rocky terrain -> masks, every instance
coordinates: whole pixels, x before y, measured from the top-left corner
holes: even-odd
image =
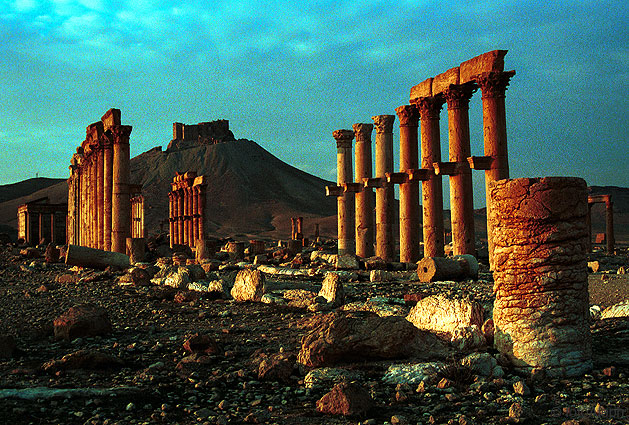
[[[551,380],[516,375],[491,346],[492,277],[482,265],[478,280],[419,283],[416,275],[401,265],[324,254],[332,245],[306,249],[296,255],[281,248],[270,248],[260,257],[239,259],[224,251],[198,265],[181,253],[139,264],[127,271],[83,269],[55,262],[55,251],[49,250],[47,262],[42,249],[20,249],[7,245],[0,247],[0,415],[4,423],[125,424],[157,423],[400,424],[491,424],[512,423],[551,424],[622,424],[629,419],[629,318],[610,318],[609,308],[629,298],[629,280],[623,272],[629,265],[628,251],[612,258],[598,253],[591,256],[590,292],[595,369],[580,379]],[[414,304],[428,306],[435,299],[452,310],[440,313],[440,324],[453,318],[455,327],[438,331],[419,330],[408,320],[424,320]]]

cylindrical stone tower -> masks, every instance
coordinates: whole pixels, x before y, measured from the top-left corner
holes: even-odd
[[[338,254],[355,254],[354,226],[354,193],[347,192],[337,197],[338,235]],[[333,135],[337,145],[337,184],[341,186],[352,181],[352,141],[355,133],[351,130],[335,130]]]
[[[592,369],[586,253],[588,231],[586,227],[587,201],[587,188],[584,179],[568,177],[531,178],[500,180],[490,184],[490,193],[493,206],[490,219],[493,225],[494,259],[494,290],[496,294],[493,315],[495,330],[494,342],[498,350],[509,358],[516,368],[522,372],[551,377],[568,377],[581,375]]]
[[[355,224],[356,246],[356,254],[361,257],[366,258],[374,256],[373,193],[372,188],[364,187],[362,179],[371,178],[372,172],[371,137],[373,129],[373,124],[368,124],[358,123],[353,125],[355,140],[355,181],[361,184],[362,190],[355,194]]]

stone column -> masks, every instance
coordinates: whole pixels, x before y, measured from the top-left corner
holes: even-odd
[[[296,233],[297,235],[296,226],[296,217],[291,217],[291,240],[295,240],[297,238]]]
[[[304,239],[303,228],[303,217],[297,217],[296,220],[296,237],[297,239],[302,240]]]
[[[584,179],[569,177],[548,177],[532,179],[499,180],[490,185],[490,194],[493,205],[490,218],[493,224],[494,254],[494,291],[496,295],[493,313],[496,348],[508,358],[519,371],[549,377],[570,377],[582,375],[592,369],[589,317],[589,303],[586,252],[588,231],[586,227],[587,201],[587,187]]]
[[[87,224],[88,228],[88,246],[95,249],[96,231],[96,219],[95,196],[96,192],[95,188],[96,168],[94,152],[90,145],[90,151],[88,157],[88,191],[88,220]]]
[[[170,247],[172,248],[175,243],[175,230],[176,228],[174,220],[174,192],[170,191],[168,195],[169,199],[169,227]]]
[[[107,132],[103,138],[103,249],[110,252],[112,249],[112,206],[113,184],[113,135],[111,132]]]
[[[206,194],[207,184],[202,184],[197,186],[198,194],[199,197],[198,202],[199,226],[198,233],[198,239],[204,240],[206,236],[206,201],[207,203]]]
[[[371,188],[364,187],[363,180],[372,177],[371,135],[373,130],[373,124],[368,124],[358,123],[353,125],[355,140],[355,181],[361,184],[362,189],[355,194],[355,226],[356,248],[356,255],[365,258],[374,256],[374,232],[373,192]]]
[[[198,202],[198,191],[196,185],[191,188],[192,205],[193,227],[193,238],[192,236],[193,245],[196,246],[196,240],[199,239],[199,225]]]
[[[454,255],[470,254],[475,256],[475,235],[473,209],[473,193],[471,169],[468,160],[471,155],[468,112],[470,99],[475,90],[473,85],[451,85],[444,93],[448,105],[449,161],[456,164],[457,171],[450,176],[450,195],[453,250]]]
[[[484,156],[491,158],[489,169],[485,170],[486,199],[487,217],[489,217],[491,208],[491,201],[489,193],[489,186],[494,181],[509,178],[509,172],[507,142],[505,101],[505,93],[510,79],[515,73],[514,71],[506,72],[493,71],[480,74],[475,80],[482,92],[484,141]],[[493,270],[493,255],[492,228],[491,223],[487,219],[487,234],[490,266]]]
[[[186,196],[188,200],[187,220],[188,224],[188,245],[192,248],[194,247],[196,238],[195,234],[194,221],[194,196],[193,191],[191,186],[186,187]]]
[[[84,231],[85,232],[83,218],[84,220],[85,196],[85,164],[83,156],[81,155],[78,160],[79,182],[78,204],[77,217],[77,235],[76,239],[78,245],[85,246]]]
[[[346,192],[337,197],[338,219],[338,254],[355,254],[354,225],[354,194],[350,192]],[[352,141],[354,134],[352,130],[335,130],[333,135],[337,145],[337,183],[340,187],[352,181]]]
[[[104,158],[103,143],[100,138],[97,142],[96,152],[97,172],[97,228],[98,248],[103,250],[105,245],[104,232]]]
[[[112,126],[113,140],[113,178],[112,201],[112,251],[122,253],[126,253],[126,238],[130,236],[130,194],[129,190],[130,170],[130,150],[129,139],[132,128],[130,125]]]
[[[613,255],[615,250],[615,238],[614,234],[613,213],[613,203],[611,199],[611,195],[607,195],[605,203],[606,207],[606,241],[607,245],[606,247],[608,255]]]
[[[592,247],[591,243],[592,237],[591,216],[592,203],[588,202],[588,209],[586,217],[586,224],[588,231],[588,240],[586,252],[589,253],[592,251]]]
[[[441,161],[440,130],[439,119],[444,100],[441,96],[419,98],[416,104],[419,110],[421,119],[421,161],[422,169],[431,170],[428,180],[422,182],[423,231],[424,251],[424,257],[444,257],[444,232],[443,209],[442,176],[434,173],[433,163]]]
[[[419,181],[411,181],[407,177],[406,182],[400,183],[400,200],[399,204],[400,212],[400,262],[414,263],[419,260],[419,229],[420,225],[419,202]],[[400,125],[400,173],[407,173],[418,168],[418,126],[419,114],[417,108],[412,105],[403,105],[396,109]]]
[[[55,224],[55,214],[53,211],[50,215],[50,243],[54,244],[53,245],[57,243],[56,241],[55,234],[56,227]]]
[[[184,212],[184,198],[185,194],[183,189],[179,188],[177,191],[177,213],[178,235],[177,244],[184,245],[185,243],[185,235]]]
[[[394,195],[394,186],[386,181],[386,173],[393,173],[393,124],[395,119],[395,115],[380,115],[372,117],[376,129],[375,166],[375,177],[379,179],[379,185],[376,189],[376,256],[377,256],[388,262],[393,261],[394,257],[393,219]]]

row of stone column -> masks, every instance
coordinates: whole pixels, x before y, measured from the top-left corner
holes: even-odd
[[[375,176],[371,177],[371,140],[372,124],[355,124],[353,130],[337,130],[332,134],[337,143],[337,186],[328,188],[328,194],[338,198],[338,235],[339,253],[353,253],[365,257],[373,255],[372,187],[376,189],[376,255],[388,261],[392,261],[394,241],[392,227],[394,184],[399,184],[400,192],[399,215],[400,262],[417,262],[420,256],[420,220],[419,182],[422,182],[423,227],[424,257],[444,257],[444,227],[443,222],[442,175],[449,175],[453,251],[454,255],[475,254],[475,242],[471,169],[485,169],[486,184],[499,179],[508,178],[508,164],[506,140],[505,90],[515,71],[503,72],[505,51],[492,51],[474,58],[440,75],[428,79],[411,89],[410,104],[401,106],[396,109],[400,127],[400,168],[398,173],[393,172],[392,128],[395,117],[391,114],[372,117],[377,131],[375,164],[376,170]],[[468,109],[471,96],[480,87],[483,94],[484,156],[471,157]],[[445,103],[448,111],[449,162],[441,162],[439,112]],[[351,181],[352,167],[351,149],[354,137],[356,141],[355,160],[356,164],[355,183]],[[421,169],[419,158],[419,138],[421,134]],[[491,226],[488,222],[488,238],[491,242]],[[487,197],[487,208],[491,208],[491,200]],[[352,203],[355,199],[355,217]]]
[[[170,243],[172,248],[175,245],[187,245],[194,249],[197,239],[202,240],[205,236],[205,215],[207,183],[204,176],[197,176],[195,172],[187,172],[183,174],[176,173],[172,183],[172,190],[169,194],[169,211]]]
[[[304,239],[303,228],[303,217],[291,217],[291,240],[302,240]]]
[[[130,199],[131,205],[131,238],[145,238],[144,217],[144,197],[141,195],[136,195]]]
[[[69,188],[68,207],[68,243],[106,250],[124,253],[126,249],[126,238],[131,235],[131,215],[129,185],[130,177],[130,149],[129,140],[132,127],[127,125],[121,125],[119,109],[110,109],[99,121],[87,127],[86,138],[72,158],[70,167],[71,175],[68,181]]]

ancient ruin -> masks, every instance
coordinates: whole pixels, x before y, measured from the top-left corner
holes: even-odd
[[[167,148],[167,152],[197,146],[201,144],[214,144],[223,142],[236,140],[233,134],[229,128],[229,120],[215,120],[217,121],[204,122],[194,125],[185,124],[177,122],[173,123],[173,138]]]
[[[605,235],[606,249],[608,254],[613,255],[615,246],[615,244],[613,214],[613,204],[611,195],[596,195],[592,196],[588,196],[588,213],[586,216],[588,231],[588,252],[592,251],[591,242],[592,238],[591,219],[591,210],[594,204],[601,203],[605,203],[606,213],[606,230]]]
[[[173,179],[171,192],[168,193],[169,201],[170,246],[181,245],[186,245],[193,249],[196,245],[197,240],[203,240],[206,234],[205,225],[206,194],[207,184],[203,176],[197,176],[195,171],[190,171],[182,174],[177,172]]]
[[[126,239],[132,235],[132,217],[130,185],[130,154],[129,139],[132,127],[128,125],[121,125],[120,110],[111,108],[99,121],[87,127],[86,138],[71,159],[70,169],[71,173],[69,180],[67,240],[69,244],[77,245],[122,253],[126,252]]]
[[[490,217],[493,228],[494,258],[494,290],[496,294],[493,316],[495,330],[494,339],[496,348],[510,359],[515,368],[527,373],[556,377],[580,376],[592,369],[589,317],[589,305],[586,257],[588,231],[586,227],[587,199],[586,183],[583,179],[567,177],[549,177],[533,179],[498,180],[489,186],[493,206]]]
[[[365,164],[371,161],[371,152],[367,153],[363,133],[364,124],[355,125],[357,142],[356,159],[356,183],[348,182],[347,177],[352,171],[350,130],[337,130],[334,134],[337,144],[338,185],[326,188],[327,194],[338,198],[339,252],[353,252],[346,247],[356,245],[356,254],[362,257],[370,256],[373,251],[365,248],[373,231],[373,217],[365,218],[365,199],[371,199],[364,188],[376,188],[376,221],[382,230],[376,230],[376,255],[390,261],[393,256],[393,237],[390,224],[392,185],[398,184],[400,189],[399,212],[399,257],[401,262],[414,263],[420,259],[420,229],[422,221],[420,217],[419,182],[422,182],[423,229],[424,257],[440,257],[444,255],[444,235],[442,185],[441,176],[449,175],[453,255],[476,255],[473,206],[472,169],[485,171],[486,184],[509,177],[506,130],[505,91],[515,71],[504,72],[504,58],[507,51],[497,50],[480,55],[411,88],[409,105],[402,105],[396,109],[400,127],[400,168],[398,173],[392,171],[392,151],[388,144],[393,120],[384,115],[373,117],[377,129],[376,178],[366,174]],[[484,156],[471,156],[468,108],[471,97],[480,88],[482,92],[484,137]],[[441,162],[439,116],[444,103],[448,106],[449,162]],[[346,228],[352,221],[347,204],[356,192],[355,240]],[[493,265],[491,240],[492,228],[488,221],[490,265]],[[421,165],[420,169],[418,138],[421,133]],[[491,209],[491,199],[487,197],[488,216]]]
[[[66,240],[66,221],[68,204],[52,204],[47,197],[28,202],[18,207],[18,239],[22,239],[26,243],[32,245],[37,245],[42,241],[55,244],[64,244]]]
[[[352,160],[351,155],[354,132],[351,130],[335,130],[332,135],[336,141],[337,149],[337,185],[325,187],[327,196],[336,196],[338,212],[337,219],[338,245],[338,254],[355,254],[354,217],[354,199],[353,186],[347,186],[351,183],[352,175]]]

